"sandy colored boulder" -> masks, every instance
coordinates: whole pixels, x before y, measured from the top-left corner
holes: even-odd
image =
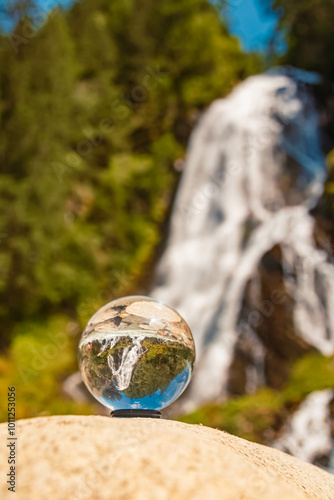
[[[226,433],[201,426],[193,426],[173,421],[142,419],[114,419],[96,416],[56,416],[17,421],[17,481],[15,494],[8,492],[3,477],[8,472],[6,443],[7,439],[7,423],[0,424],[0,440],[2,444],[0,456],[1,472],[0,498],[22,500],[82,500],[234,500],[277,500],[334,499],[334,477],[318,468],[300,461],[281,452],[249,442]]]

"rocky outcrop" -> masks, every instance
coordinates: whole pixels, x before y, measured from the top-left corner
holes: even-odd
[[[278,500],[334,499],[334,477],[318,468],[276,450],[249,442],[223,432],[201,426],[189,425],[173,421],[142,419],[115,419],[93,416],[56,416],[17,421],[18,450],[16,500],[56,500],[60,499],[77,500],[85,499],[96,500],[204,500],[259,500]],[[1,470],[4,478],[8,471],[6,446],[2,446],[0,454]],[[7,486],[3,480],[0,486],[1,499],[13,498],[13,494],[7,490]],[[7,424],[0,424],[0,443],[7,443]]]

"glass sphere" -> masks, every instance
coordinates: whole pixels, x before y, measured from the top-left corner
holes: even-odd
[[[79,345],[79,361],[82,377],[88,389],[97,400],[112,410],[125,410],[132,409],[159,410],[169,405],[177,399],[186,388],[191,378],[195,356],[195,347],[191,332],[187,324],[178,312],[157,300],[142,296],[132,296],[115,300],[102,307],[89,321],[82,335]]]

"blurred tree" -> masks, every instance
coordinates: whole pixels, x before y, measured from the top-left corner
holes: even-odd
[[[0,160],[3,174],[0,178],[1,204],[1,231],[4,235],[1,244],[0,251],[5,264],[0,269],[2,326],[7,330],[10,316],[17,321],[41,309],[47,302],[57,300],[59,284],[55,261],[60,252],[64,224],[62,208],[68,196],[69,186],[55,182],[56,178],[50,162],[62,153],[62,142],[66,140],[70,129],[71,101],[75,77],[72,45],[65,20],[61,15],[53,14],[44,26],[27,43],[22,45],[16,56],[9,44],[1,54],[6,56],[6,64],[2,69],[1,88],[2,100],[1,107]],[[22,19],[14,32],[20,33],[27,20]]]
[[[334,20],[334,4],[332,0],[261,0],[263,5],[267,8],[273,7],[280,15],[278,30],[284,33],[287,44],[287,51],[280,60],[282,64],[290,64],[297,67],[312,71],[318,72],[332,81],[334,80],[334,66],[333,62],[334,46],[333,28]]]
[[[205,0],[168,0],[161,2],[145,0],[82,0],[74,3],[70,10],[54,9],[47,17],[39,2],[16,0],[6,12],[7,26],[12,24],[13,32],[0,34],[0,333],[0,342],[7,347],[12,336],[9,365],[0,357],[0,372],[13,374],[16,353],[29,352],[29,345],[37,349],[38,337],[59,315],[83,323],[104,303],[122,294],[136,290],[136,278],[142,274],[160,237],[159,229],[168,208],[178,176],[172,163],[183,156],[189,134],[201,111],[214,99],[226,95],[237,82],[262,68],[258,56],[242,53],[236,39],[230,36],[216,9]],[[38,385],[48,391],[50,375],[51,363],[38,373]],[[36,403],[35,410],[26,410],[29,415],[40,413],[42,402]],[[73,347],[73,343],[68,343],[64,357]],[[44,394],[43,405],[51,398]],[[51,372],[61,379],[61,372]]]

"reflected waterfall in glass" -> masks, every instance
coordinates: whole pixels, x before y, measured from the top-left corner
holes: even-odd
[[[102,307],[89,321],[82,335],[79,346],[79,361],[82,377],[88,389],[97,400],[112,410],[159,410],[168,406],[180,396],[187,386],[191,378],[195,356],[195,347],[191,332],[186,322],[175,310],[156,300],[141,296],[132,296],[115,300]]]

